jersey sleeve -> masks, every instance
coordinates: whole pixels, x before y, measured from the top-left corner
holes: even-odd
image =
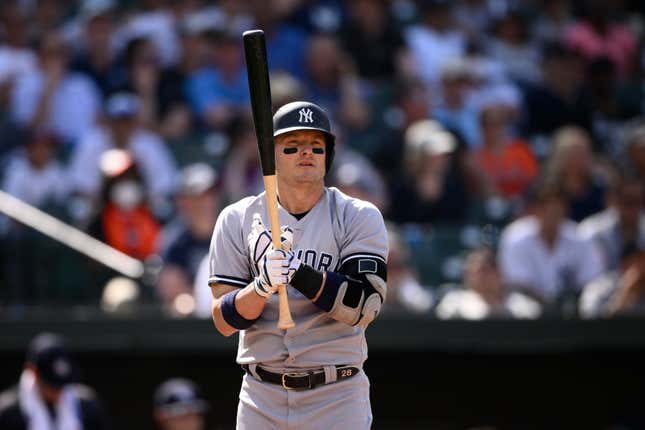
[[[243,214],[235,204],[226,208],[220,213],[215,226],[210,246],[209,255],[209,284],[220,283],[242,288],[249,284],[252,279],[247,252],[246,240],[243,236],[242,221]]]
[[[385,279],[385,269],[388,252],[388,243],[386,227],[380,211],[373,205],[366,203],[358,207],[353,206],[346,211],[346,219],[345,232],[342,242],[338,270],[344,273],[351,267],[350,272],[363,273],[377,273]]]

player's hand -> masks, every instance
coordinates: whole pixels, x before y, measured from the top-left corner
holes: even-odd
[[[259,264],[260,274],[256,279],[254,284],[255,290],[260,296],[268,298],[277,291],[278,285],[285,285],[289,284],[295,273],[300,266],[301,263],[292,250],[287,251],[280,249],[276,250],[271,247],[266,253]]]
[[[266,253],[272,243],[271,233],[264,227],[260,215],[256,213],[254,215],[250,233],[248,237],[249,255],[254,263],[255,274],[259,274],[259,263]],[[291,250],[293,239],[293,231],[287,226],[281,226],[281,248],[288,251]]]

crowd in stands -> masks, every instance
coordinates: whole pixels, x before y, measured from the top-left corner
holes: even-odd
[[[645,42],[645,6],[640,1],[566,0],[251,0],[138,0],[5,0],[0,3],[0,189],[67,222],[134,258],[160,265],[128,299],[161,304],[169,313],[210,316],[206,253],[218,211],[229,203],[264,190],[250,109],[241,33],[259,27],[266,33],[274,108],[301,98],[321,104],[331,115],[337,146],[333,168],[326,183],[377,205],[389,223],[390,251],[387,312],[397,309],[444,318],[535,318],[547,315],[594,317],[645,313]],[[116,274],[0,214],[0,310],[49,303],[97,303],[106,297],[104,287]]]

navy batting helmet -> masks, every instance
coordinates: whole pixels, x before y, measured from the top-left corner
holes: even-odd
[[[335,137],[332,133],[329,119],[324,109],[314,103],[302,101],[295,101],[287,104],[278,109],[273,117],[274,137],[289,132],[297,130],[317,130],[323,132],[326,138],[326,158],[325,163],[326,171],[329,172],[334,156]]]

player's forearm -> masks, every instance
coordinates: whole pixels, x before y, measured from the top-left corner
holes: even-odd
[[[291,285],[312,301],[316,306],[327,313],[331,318],[349,325],[358,325],[367,326],[378,314],[385,297],[386,289],[385,280],[378,275],[374,274],[348,276],[343,273],[331,272],[327,271],[323,272],[316,270],[309,266],[302,264],[291,281]]]
[[[261,314],[266,303],[267,299],[260,296],[255,292],[253,282],[240,290],[234,290],[218,298],[213,300],[213,306],[212,311],[214,324],[218,331],[223,335],[228,337],[234,333],[251,325]]]

